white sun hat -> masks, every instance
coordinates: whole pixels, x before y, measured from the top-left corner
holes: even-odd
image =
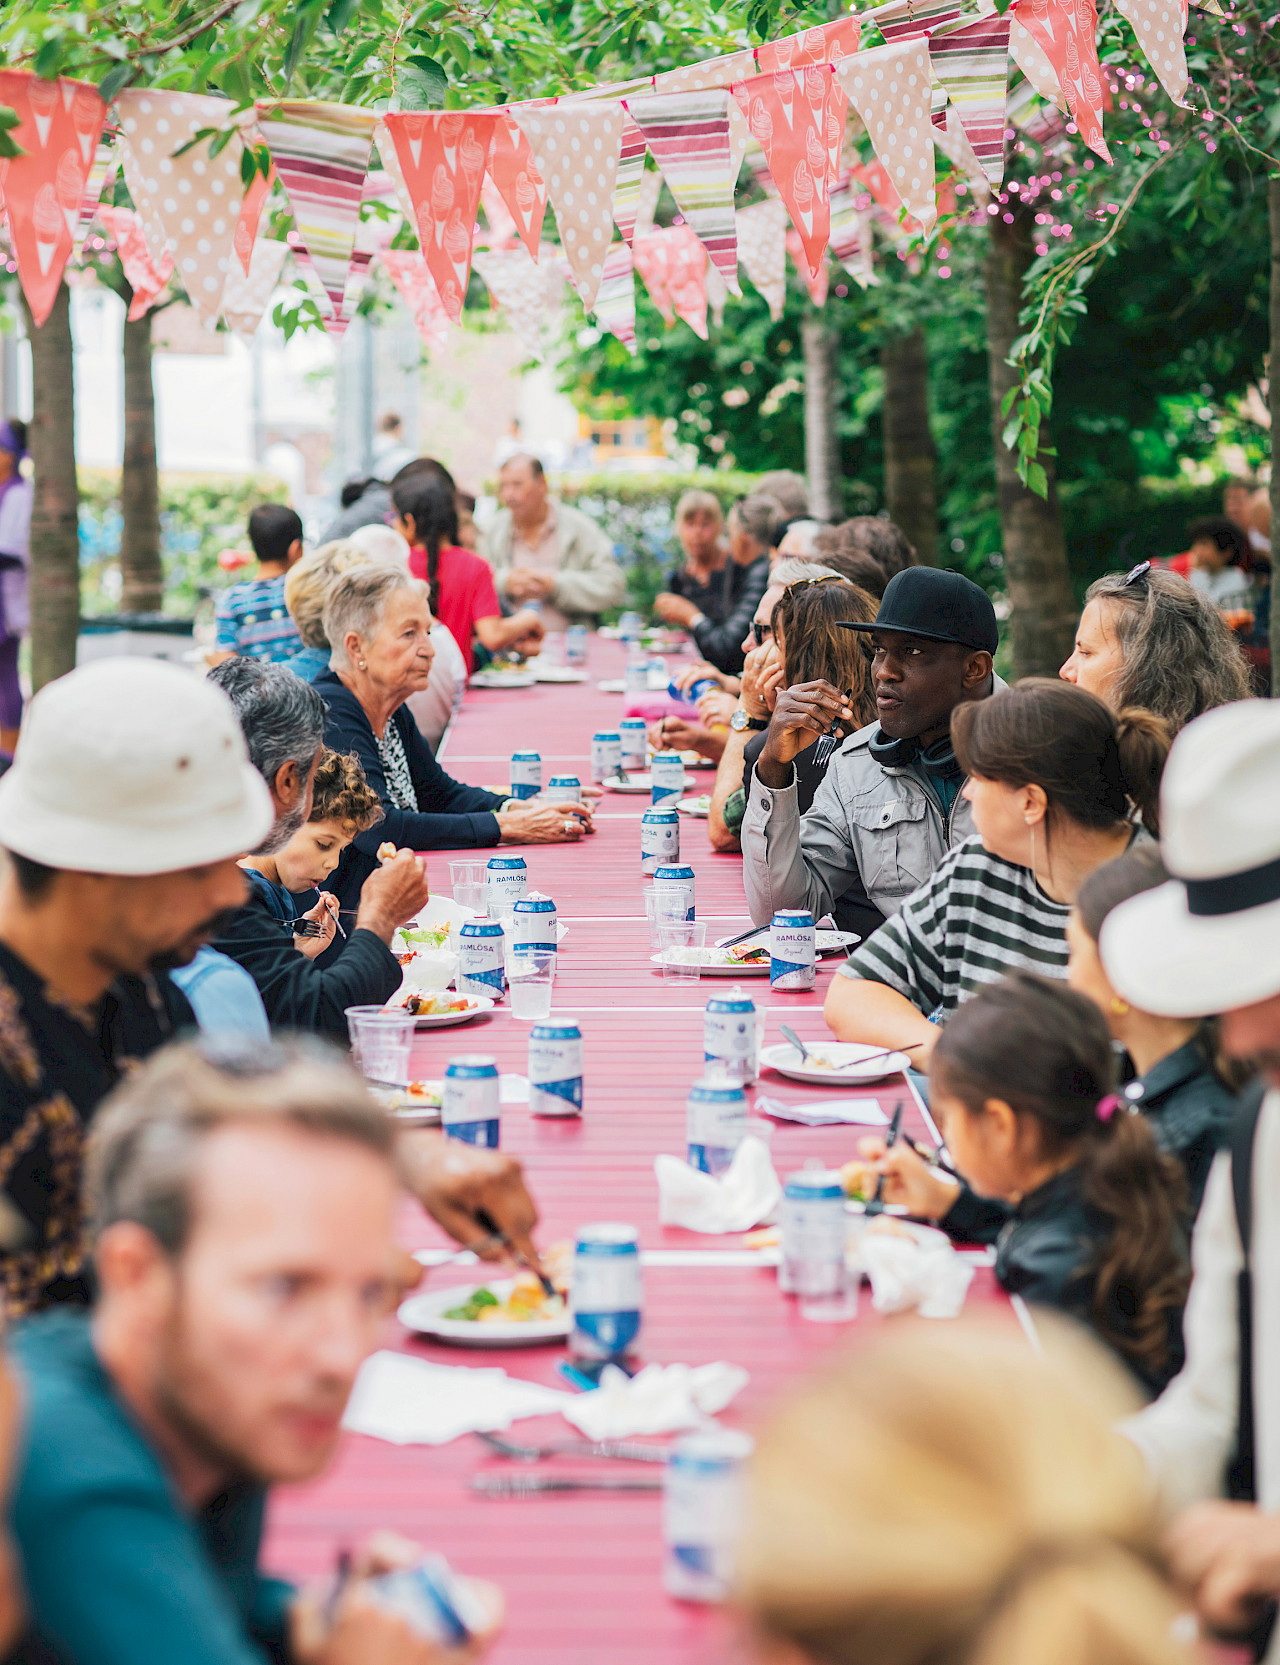
[[[32,700],[21,731],[14,764],[0,782],[0,846],[56,869],[117,875],[147,875],[195,867],[246,853],[261,844],[274,822],[274,807],[265,783],[251,764],[234,707],[222,690],[184,669],[153,659],[114,658],[96,662],[48,684]]]
[[[1119,905],[1103,923],[1099,947],[1107,977],[1120,995],[1141,1010],[1171,1018],[1204,1016],[1247,1006],[1280,994],[1280,703],[1256,698],[1217,708],[1187,725],[1172,746],[1161,789],[1162,856],[1172,881]]]

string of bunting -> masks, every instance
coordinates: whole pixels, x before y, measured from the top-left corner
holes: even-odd
[[[265,101],[231,115],[225,98],[130,87],[108,108],[92,84],[0,69],[0,102],[15,110],[21,155],[0,163],[0,192],[14,265],[37,326],[48,317],[69,259],[87,257],[86,236],[95,221],[115,243],[134,293],[131,318],[144,312],[176,277],[203,323],[251,337],[292,261],[329,331],[341,336],[377,259],[432,348],[460,318],[473,264],[531,352],[543,354],[546,317],[567,278],[598,325],[635,352],[635,274],[669,324],[679,317],[702,336],[743,272],[780,316],[788,249],[816,304],[826,299],[829,257],[860,286],[872,283],[871,220],[898,235],[931,235],[939,214],[935,146],[981,204],[1003,179],[1011,59],[1060,124],[1068,114],[1090,149],[1111,160],[1103,133],[1104,87],[1096,50],[1096,0],[1016,0],[1004,16],[954,0],[887,0],[873,10],[648,77],[500,107],[393,113],[309,100]],[[1187,85],[1184,0],[1116,0],[1163,86],[1181,104]],[[362,211],[379,198],[417,235],[418,250],[391,249],[392,224]],[[737,210],[734,196],[745,159],[766,200]],[[287,241],[262,229],[273,200],[293,217]],[[122,168],[133,209],[102,201],[115,167]],[[654,228],[657,197],[665,182],[677,211],[673,226]],[[271,165],[242,181],[247,146],[265,146]],[[548,203],[560,233],[551,253],[541,233]],[[861,44],[869,23],[883,44]]]

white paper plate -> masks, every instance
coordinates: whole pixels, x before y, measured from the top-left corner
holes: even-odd
[[[421,1085],[430,1090],[435,1100],[411,1094],[404,1088],[371,1086],[372,1095],[393,1115],[398,1124],[408,1126],[439,1126],[441,1121],[440,1095],[443,1083],[437,1081],[423,1081]]]
[[[839,1069],[815,1067],[801,1060],[796,1048],[786,1042],[761,1048],[760,1065],[795,1081],[827,1086],[878,1081],[909,1068],[909,1056],[900,1052],[873,1058],[870,1063],[860,1064],[855,1060],[883,1052],[882,1048],[863,1044],[833,1042],[805,1042],[809,1054],[847,1067]]]
[[[728,963],[717,960],[713,961],[706,956],[715,955],[718,951],[713,948],[704,948],[700,976],[705,977],[768,977],[770,968],[768,958],[758,964]],[[664,965],[664,957],[662,951],[650,955],[650,963],[660,968]]]
[[[530,668],[534,670],[536,681],[541,684],[580,684],[587,681],[587,673],[567,666],[543,665],[533,661]]]
[[[445,1311],[464,1304],[472,1289],[488,1287],[501,1302],[515,1285],[511,1278],[418,1293],[407,1298],[398,1309],[398,1318],[405,1327],[415,1333],[453,1344],[483,1349],[538,1345],[563,1341],[568,1337],[572,1323],[568,1309],[554,1319],[481,1323],[474,1321],[445,1319]]]
[[[468,685],[473,688],[504,689],[518,689],[533,686],[539,679],[535,672],[529,669],[500,671],[484,670],[472,674]]]
[[[651,795],[652,786],[651,775],[647,773],[633,773],[627,775],[625,783],[617,778],[608,779],[602,783],[606,791],[626,795]]]
[[[495,1001],[489,997],[467,996],[468,1006],[466,1010],[432,1014],[421,1014],[415,1017],[415,1030],[419,1031],[451,1027],[466,1023],[494,1008]],[[388,1009],[395,1009],[403,1003],[402,998],[394,996],[388,1004]]]
[[[706,819],[709,815],[709,809],[711,798],[711,794],[704,794],[699,797],[682,798],[676,805],[677,811],[690,817]]]
[[[626,687],[625,678],[601,680],[597,682],[598,691],[609,693],[626,693]]]

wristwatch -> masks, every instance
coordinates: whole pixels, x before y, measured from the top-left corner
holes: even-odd
[[[768,719],[759,719],[751,717],[740,705],[732,714],[729,721],[729,726],[732,731],[739,733],[746,731],[763,731],[769,727]]]

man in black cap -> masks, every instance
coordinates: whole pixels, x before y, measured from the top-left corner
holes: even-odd
[[[780,694],[752,780],[741,833],[746,891],[753,921],[763,925],[777,909],[809,908],[817,919],[836,908],[838,922],[856,921],[864,936],[928,879],[948,849],[973,833],[968,803],[959,796],[963,780],[950,743],[950,716],[958,703],[988,697],[1001,684],[992,671],[999,627],[987,593],[960,574],[927,567],[908,567],[889,581],[875,622],[842,626],[870,634],[878,720],[845,739],[803,820],[798,813],[794,761],[808,732],[826,733],[852,714],[843,693],[823,681],[798,685]]]

